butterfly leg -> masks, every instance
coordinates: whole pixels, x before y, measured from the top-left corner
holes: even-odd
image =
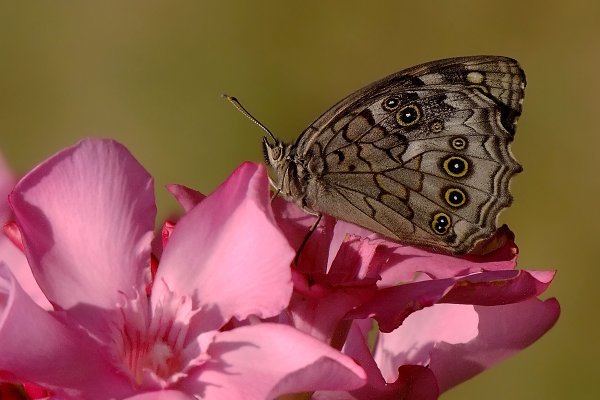
[[[271,202],[278,196],[281,191],[281,189],[275,182],[271,177],[268,177],[271,188],[274,190],[270,199]]]
[[[315,221],[303,239],[296,253],[296,255],[293,261],[294,265],[298,265],[299,256],[313,233],[316,229],[321,220],[323,214],[319,213],[315,213],[311,212],[309,213],[312,214],[316,216],[317,217]]]

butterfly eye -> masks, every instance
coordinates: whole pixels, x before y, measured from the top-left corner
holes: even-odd
[[[459,207],[465,204],[466,202],[466,197],[465,193],[461,190],[457,188],[451,188],[445,191],[445,199],[448,204],[454,207]]]
[[[468,171],[469,167],[468,161],[461,157],[456,156],[452,156],[443,161],[443,168],[446,173],[453,177],[461,177],[465,176]]]
[[[400,102],[400,100],[396,97],[390,97],[385,100],[384,101],[382,105],[385,110],[390,111],[394,111],[399,106]]]
[[[436,213],[433,217],[431,224],[432,228],[434,232],[440,235],[447,233],[451,225],[451,219],[447,214],[443,213]]]
[[[410,126],[416,123],[421,118],[421,113],[418,107],[413,104],[411,104],[404,107],[396,113],[396,119],[400,125],[405,126]]]

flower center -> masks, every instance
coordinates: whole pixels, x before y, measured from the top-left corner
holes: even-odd
[[[116,327],[113,336],[116,345],[115,350],[116,355],[122,362],[122,368],[129,373],[138,386],[166,387],[185,375],[185,370],[191,366],[190,354],[185,352],[184,348],[189,325],[189,320],[194,313],[191,309],[189,297],[181,297],[174,301],[174,297],[170,296],[154,306],[150,304],[146,296],[137,296],[137,298],[128,300],[120,307],[121,315],[120,326]]]

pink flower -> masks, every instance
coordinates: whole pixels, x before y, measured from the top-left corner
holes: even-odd
[[[268,399],[287,393],[321,390],[352,390],[364,385],[364,371],[350,359],[327,345],[291,327],[273,323],[255,323],[228,330],[222,329],[232,318],[237,321],[273,318],[288,305],[292,287],[289,265],[295,254],[278,228],[269,205],[265,168],[244,163],[223,185],[183,216],[169,235],[148,297],[149,269],[155,213],[152,179],[124,147],[110,140],[87,140],[60,152],[31,171],[16,186],[9,198],[32,272],[54,310],[49,311],[37,305],[23,289],[12,273],[12,259],[0,252],[0,377],[20,382],[29,381],[51,390],[57,398],[83,398],[188,399],[194,396],[210,399]]]
[[[343,351],[358,361],[368,374],[368,385],[349,393],[333,392],[316,392],[314,399],[436,399],[440,393],[470,378],[531,344],[553,326],[559,316],[559,304],[554,298],[544,301],[537,298],[551,283],[555,272],[514,270],[518,251],[511,232],[505,227],[500,229],[495,243],[501,246],[487,255],[458,257],[447,256],[408,246],[398,245],[353,225],[326,217],[307,243],[294,272],[294,292],[287,311],[280,316],[280,321],[286,322]],[[278,222],[293,247],[298,248],[314,219],[287,202],[275,201],[274,208]],[[367,336],[376,320],[380,329],[375,348],[371,351],[367,343]]]

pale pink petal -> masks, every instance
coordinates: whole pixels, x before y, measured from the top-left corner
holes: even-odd
[[[193,301],[201,307],[197,320],[202,322],[202,331],[217,329],[234,316],[242,320],[252,313],[264,318],[276,315],[288,304],[292,289],[290,266],[294,253],[276,225],[269,204],[268,182],[265,167],[246,162],[220,187],[183,217],[177,224],[164,251],[155,280],[152,296],[155,305],[165,295],[163,283],[171,291],[192,296]]]
[[[384,242],[380,240],[371,240],[351,235],[347,235],[344,241],[341,243],[327,274],[328,279],[331,284],[367,284],[374,285],[380,278],[379,274],[383,265],[386,263],[390,253]]]
[[[154,200],[152,179],[125,147],[111,140],[85,140],[58,153],[34,169],[17,184],[10,198],[17,222],[22,232],[28,258],[34,274],[43,291],[51,302],[65,309],[83,303],[108,308],[114,307],[120,292],[130,293],[144,285],[142,269],[148,265],[150,258],[150,243],[156,210]]]
[[[520,303],[490,307],[466,305],[438,304],[410,315],[399,328],[390,333],[381,333],[375,350],[375,358],[386,380],[394,380],[398,376],[397,369],[400,365],[411,364],[428,365],[434,373],[443,392],[466,380],[532,344],[553,326],[559,315],[559,305],[555,299],[543,301],[534,298]]]
[[[430,355],[431,361],[430,367],[433,371],[439,383],[441,390],[444,391],[470,378],[531,345],[547,332],[556,322],[560,313],[560,307],[557,300],[552,298],[548,300],[531,299],[520,303],[491,307],[475,306],[475,310],[479,316],[479,332],[476,339],[464,344],[456,345],[441,343],[432,350]]]
[[[126,398],[125,400],[196,400],[199,398],[189,394],[180,391],[172,390],[163,390],[159,391],[142,393],[131,397]]]
[[[447,303],[485,305],[496,305],[516,303],[541,294],[548,288],[554,276],[554,271],[543,271],[510,270],[506,271],[491,271],[471,275],[458,279],[452,290],[445,294],[441,302]]]
[[[348,314],[347,318],[363,318],[370,317],[376,319],[379,323],[379,329],[383,332],[390,332],[400,326],[407,316],[414,312],[437,303],[475,304],[480,305],[499,305],[519,302],[541,294],[549,285],[551,281],[551,274],[536,274],[544,280],[539,282],[529,271],[518,270],[509,270],[505,271],[492,271],[475,274],[460,278],[439,279],[417,282],[379,290],[375,296]]]
[[[44,309],[49,310],[54,309],[46,297],[41,290],[34,277],[24,253],[19,249],[6,237],[0,233],[0,263],[4,263],[11,271],[24,291],[31,297],[34,302]]]
[[[336,256],[343,242],[346,241],[348,236],[354,236],[371,239],[372,240],[383,239],[384,243],[386,241],[392,245],[397,246],[398,244],[390,241],[386,238],[360,226],[341,220],[336,220],[335,222],[334,232],[331,241],[328,265],[331,265],[332,261]]]
[[[121,397],[132,393],[132,386],[108,361],[108,355],[98,351],[97,344],[79,329],[72,329],[35,304],[21,288],[5,265],[0,265],[0,342],[2,346],[0,353],[0,370],[9,371],[16,378],[22,381],[30,381],[59,393],[67,393],[73,396],[83,393],[88,394],[90,399],[102,399],[110,396]]]
[[[461,305],[437,304],[410,315],[399,328],[389,333],[380,333],[378,339],[374,354],[375,359],[383,375],[387,381],[394,381],[398,376],[398,368],[402,365],[408,364],[421,365],[428,365],[430,361],[430,353],[439,343],[458,344],[467,343],[477,337],[479,319],[478,315],[474,310],[474,306]]]
[[[497,241],[502,244],[498,249],[484,255],[475,255],[455,256],[442,254],[428,250],[410,246],[399,246],[394,250],[394,254],[390,259],[386,268],[382,273],[382,280],[377,284],[382,287],[393,286],[399,283],[412,281],[418,273],[424,273],[433,278],[440,279],[461,276],[482,271],[510,270],[515,268],[518,254],[518,249],[514,241],[514,234],[504,225],[496,232]]]
[[[386,382],[373,358],[366,339],[372,323],[366,320],[352,322],[344,348],[344,353],[350,356],[362,366],[368,377],[367,385],[349,392],[339,392],[323,391],[313,394],[313,400],[368,400],[372,399],[391,400],[403,399],[410,400],[434,400],[438,398],[439,391],[436,379],[431,370],[425,367],[416,365],[404,365],[397,367],[395,381]]]
[[[202,398],[225,400],[256,400],[273,399],[284,394],[322,390],[352,390],[364,385],[366,377],[363,370],[353,360],[323,343],[288,326],[277,324],[264,323],[256,325],[238,328],[218,334],[208,350],[212,360],[201,367],[195,381],[188,380],[183,383],[183,388],[191,392],[203,394]]]
[[[196,205],[206,198],[206,196],[199,192],[193,189],[187,187],[183,185],[175,184],[167,184],[167,189],[177,200],[186,212],[190,211]]]

